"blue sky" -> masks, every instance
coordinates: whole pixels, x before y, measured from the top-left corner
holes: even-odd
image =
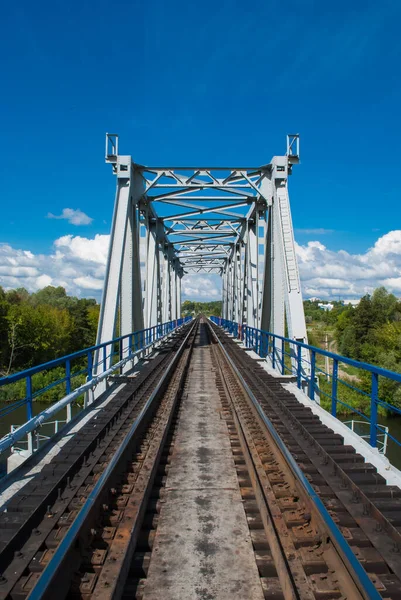
[[[72,239],[77,247],[90,247],[90,240],[109,233],[115,185],[111,170],[103,161],[105,131],[119,132],[122,151],[141,163],[186,164],[261,164],[284,152],[287,132],[301,133],[301,165],[295,168],[290,183],[291,203],[297,242],[307,249],[310,242],[318,242],[328,250],[322,259],[327,268],[342,249],[352,257],[365,256],[388,232],[401,230],[401,184],[398,149],[401,132],[401,37],[401,4],[399,0],[336,2],[305,0],[242,2],[121,2],[21,2],[2,6],[1,61],[0,240],[4,245],[0,261],[0,285],[35,287],[33,271],[7,273],[7,265],[17,267],[40,265],[39,276],[45,273],[56,283],[49,260],[57,248],[71,251]],[[75,225],[66,219],[47,219],[46,214],[61,215],[64,208],[79,209],[93,219],[89,224]],[[71,275],[63,277],[67,284],[81,277],[101,278],[101,261],[90,271],[77,271],[81,248],[71,265]],[[387,280],[400,277],[401,257],[395,261]],[[394,256],[394,238],[384,238],[384,245]],[[99,238],[94,252],[101,252],[108,240]],[[88,285],[79,292],[92,295]],[[372,286],[381,279],[372,277]]]

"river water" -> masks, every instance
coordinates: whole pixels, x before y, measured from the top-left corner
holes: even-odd
[[[27,421],[27,411],[26,406],[22,406],[7,415],[0,418],[0,437],[2,437],[9,433],[12,425],[16,426],[21,425]],[[50,406],[50,404],[36,401],[32,405],[34,417],[35,416]],[[4,474],[6,469],[6,462],[9,452],[5,452],[0,458],[0,476]],[[66,419],[66,409],[59,411],[52,420],[65,421]],[[45,435],[49,435],[54,432],[54,425],[48,425],[41,428],[41,432]],[[76,415],[81,410],[79,406],[73,404],[72,409],[72,416]],[[0,402],[0,410],[10,405],[4,402]],[[21,443],[21,448],[26,447]],[[60,429],[64,424],[60,424]]]
[[[389,434],[401,442],[401,417],[395,417],[387,418],[379,416],[379,424],[389,427]],[[386,455],[392,465],[401,470],[401,447],[389,438],[387,440],[387,448]],[[360,427],[359,430],[355,427],[356,433],[369,436],[369,423]],[[344,417],[340,416],[340,420],[344,422],[352,420],[352,416],[348,416]],[[358,416],[360,415],[355,415],[353,420],[358,421],[362,419]],[[384,436],[380,436],[380,443]]]

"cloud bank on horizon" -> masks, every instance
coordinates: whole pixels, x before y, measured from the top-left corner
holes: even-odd
[[[401,230],[393,230],[378,238],[374,245],[363,254],[350,254],[346,250],[332,251],[319,241],[310,241],[304,245],[296,244],[297,253],[304,298],[316,296],[325,299],[354,299],[371,292],[377,287],[382,285],[395,294],[401,296]],[[69,294],[100,299],[106,264],[109,240],[109,235],[96,234],[94,238],[66,235],[55,240],[51,253],[34,255],[30,250],[17,249],[6,243],[0,243],[0,285],[6,289],[24,287],[32,292],[49,285],[63,286]],[[182,299],[217,300],[221,295],[221,280],[220,276],[201,274],[186,275],[182,282]]]

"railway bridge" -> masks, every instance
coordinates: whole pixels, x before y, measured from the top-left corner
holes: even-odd
[[[259,167],[147,167],[118,152],[118,135],[106,135],[106,157],[118,181],[96,346],[0,379],[0,388],[23,381],[26,391],[0,410],[0,417],[25,409],[26,418],[0,439],[0,456],[7,468],[0,482],[0,600],[79,599],[207,600],[250,599],[318,600],[345,599],[401,599],[401,473],[385,456],[390,445],[398,450],[399,442],[380,422],[380,411],[401,412],[380,398],[383,381],[401,382],[401,375],[308,345],[287,181],[299,159],[299,135],[288,136],[286,153]],[[181,315],[181,279],[190,272],[222,276],[222,315]],[[369,386],[351,386],[370,400],[369,412],[356,411],[348,425],[337,418],[338,407],[347,403],[343,391],[352,385],[342,373],[349,365],[362,372]],[[59,399],[39,414],[34,401],[52,387]],[[44,389],[39,386],[43,372],[54,372],[54,381]]]

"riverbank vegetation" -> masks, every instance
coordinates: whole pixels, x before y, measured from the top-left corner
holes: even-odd
[[[81,299],[67,295],[64,288],[49,286],[31,295],[25,288],[5,291],[0,287],[0,376],[4,377],[11,374],[77,351],[95,343],[99,306],[94,299]],[[46,387],[53,382],[64,377],[64,371],[62,367],[38,374],[33,377],[34,391]],[[25,397],[25,380],[0,388],[0,401],[13,401]],[[41,401],[53,402],[65,394],[65,384],[60,384],[50,389],[40,396]],[[77,385],[85,380],[80,376],[74,380]],[[82,368],[77,360],[74,368],[76,372]]]
[[[94,299],[84,299],[68,296],[63,288],[49,286],[31,295],[23,288],[7,291],[0,288],[0,376],[2,377],[80,350],[95,344],[99,307]],[[363,362],[371,363],[396,372],[401,372],[401,301],[383,288],[378,288],[370,295],[364,296],[356,306],[336,301],[329,303],[334,307],[329,311],[319,306],[319,301],[305,300],[304,305],[310,344]],[[369,414],[370,402],[370,375],[360,369],[340,364],[338,398],[349,406],[338,405],[338,414],[350,414],[354,409]],[[182,316],[195,316],[199,314],[221,316],[222,301],[199,302],[187,300],[182,303]],[[331,360],[327,366],[323,358],[318,358],[317,365],[322,404],[329,408],[331,391]],[[379,395],[382,400],[401,408],[401,385],[379,377]],[[24,397],[26,383],[22,382],[0,389],[0,401],[11,401]],[[35,375],[35,389],[44,388],[56,378],[63,378],[63,368]],[[65,385],[61,384],[41,395],[41,400],[54,401],[63,395]]]
[[[356,306],[333,302],[333,309],[329,311],[319,308],[319,301],[308,301],[304,302],[308,331],[309,343],[316,346],[362,362],[370,363],[401,374],[401,301],[383,287],[375,289],[372,295],[365,295]],[[370,405],[371,375],[365,371],[351,366],[340,364],[339,378],[344,382],[339,384],[337,397],[349,406],[338,405],[338,414],[350,414],[354,408],[366,414],[370,414]],[[401,386],[397,383],[379,376],[379,398],[401,409]],[[331,384],[326,375],[320,373],[319,378],[322,402],[327,408],[330,404]],[[323,359],[318,359],[318,367],[324,371],[328,370]],[[386,411],[381,409],[382,414]]]
[[[221,316],[222,305],[222,301],[199,302],[195,301],[187,300],[182,303],[181,309],[182,309],[182,317],[189,316],[196,316],[200,314],[203,314],[208,317],[213,316]]]

